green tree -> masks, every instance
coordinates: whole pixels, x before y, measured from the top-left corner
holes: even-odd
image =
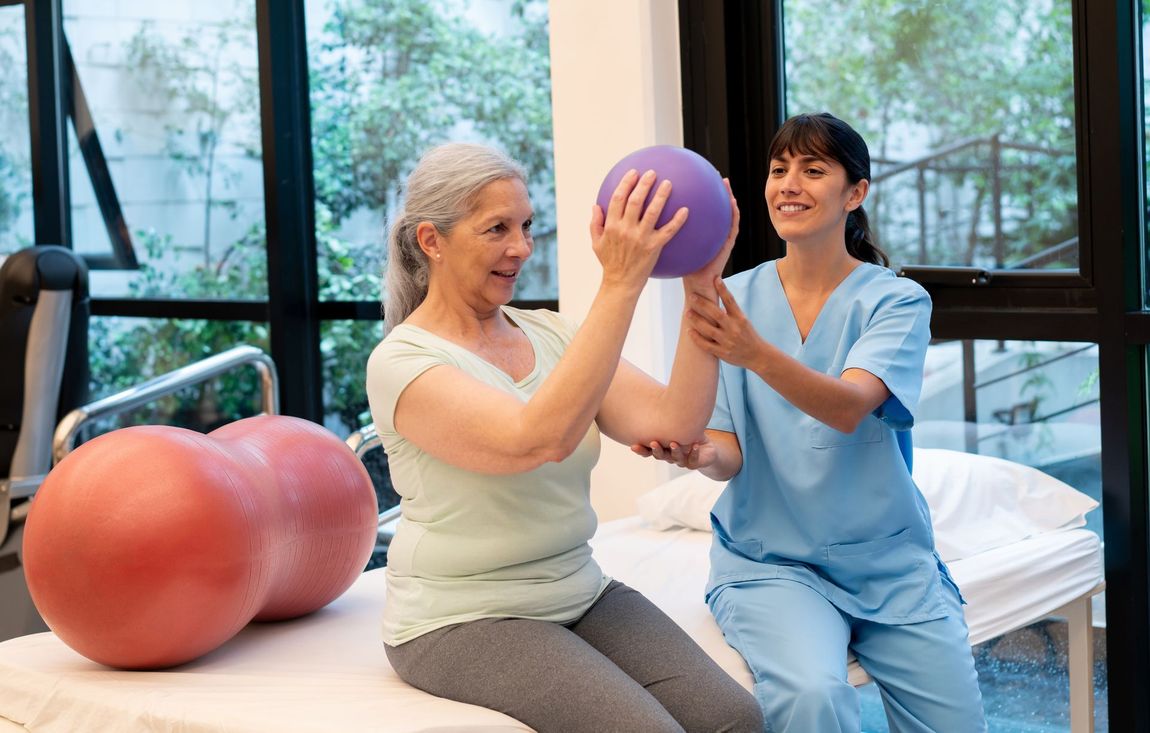
[[[332,15],[312,53],[312,125],[317,202],[329,211],[333,227],[338,227],[352,214],[363,209],[385,213],[396,207],[405,176],[425,149],[453,138],[476,138],[497,144],[528,167],[537,211],[537,259],[545,268],[552,259],[554,220],[554,188],[550,93],[550,74],[545,2],[515,2],[510,8],[519,28],[500,37],[481,33],[462,15],[463,3],[446,0],[348,0],[334,4]],[[349,244],[348,253],[362,268],[379,271],[382,241]],[[550,287],[554,275],[548,269],[530,274]],[[377,286],[369,292],[359,296],[378,297]]]
[[[1077,234],[1071,3],[1061,0],[972,0],[940,2],[917,0],[788,0],[785,6],[788,113],[826,109],[851,122],[868,141],[876,159],[889,159],[909,132],[925,136],[925,149],[937,150],[964,140],[995,138],[1008,145],[1003,152],[1002,202],[1011,262]],[[991,147],[985,142],[939,161],[945,169],[928,180],[934,197],[933,210],[962,218],[965,250],[934,253],[948,265],[992,260],[993,235],[988,233],[993,184],[989,174]],[[918,243],[918,227],[902,222],[910,231],[905,241],[883,235],[882,224],[893,222],[914,205],[914,173],[876,187],[872,208],[877,210],[881,237],[902,261],[913,261]],[[908,192],[899,198],[889,193],[893,184]]]
[[[510,10],[518,28],[500,37],[479,32],[464,16],[462,2],[422,0],[350,0],[333,4],[333,14],[310,54],[313,141],[322,298],[329,299],[380,298],[384,243],[382,234],[370,241],[351,242],[338,236],[340,226],[354,213],[365,210],[386,214],[397,206],[407,173],[427,147],[461,137],[484,140],[500,146],[527,166],[536,207],[537,253],[527,277],[547,287],[553,283],[554,187],[546,4],[540,0],[513,3]],[[367,419],[362,367],[381,334],[379,324],[327,323],[322,336],[327,406],[349,428]]]
[[[0,142],[0,253],[10,253],[30,243],[24,233],[14,231],[14,227],[31,195],[31,169],[26,136],[6,135]],[[26,69],[22,11],[20,9],[19,23],[7,24],[7,15],[0,16],[0,66],[12,70],[0,79],[0,120],[7,119],[19,127],[22,123],[26,131],[28,106],[27,95],[27,76],[20,71]]]
[[[161,374],[245,343],[269,349],[267,325],[261,322],[170,319],[144,321],[97,318],[90,325],[92,389],[111,393],[134,386],[143,376]],[[133,298],[168,298],[175,294],[190,299],[226,299],[266,281],[266,258],[262,226],[253,226],[246,236],[234,241],[216,262],[183,270],[162,267],[163,255],[172,249],[172,237],[151,231],[138,231],[135,238],[147,256],[129,287]],[[191,387],[174,396],[159,400],[122,419],[137,422],[180,425],[207,430],[258,411],[259,381],[253,370],[236,370],[211,382]],[[93,432],[103,432],[117,425],[111,421],[93,426]]]
[[[143,96],[162,110],[166,136],[164,151],[171,162],[199,181],[203,204],[199,237],[204,265],[210,267],[214,261],[212,249],[212,218],[217,209],[224,209],[234,218],[237,214],[237,202],[223,193],[238,184],[240,172],[223,164],[221,146],[239,147],[248,158],[260,159],[258,116],[258,85],[254,66],[255,54],[252,32],[254,13],[250,11],[213,24],[188,30],[174,44],[165,41],[153,22],[145,21],[127,43],[125,60],[135,71],[133,78]]]
[[[309,51],[318,262],[322,299],[355,300],[380,297],[383,235],[355,242],[342,233],[344,225],[358,212],[369,211],[383,217],[397,205],[405,175],[426,148],[449,139],[477,138],[500,146],[528,166],[537,212],[537,279],[553,282],[546,250],[554,245],[554,200],[546,0],[515,0],[509,4],[513,29],[498,35],[481,33],[464,17],[465,4],[451,0],[342,0],[330,3],[330,20],[311,38]],[[258,88],[250,70],[229,60],[247,54],[255,41],[250,16],[222,20],[208,32],[189,32],[170,43],[145,26],[128,41],[126,53],[139,85],[175,115],[165,123],[165,151],[171,164],[203,178],[204,222],[210,221],[213,208],[232,205],[214,179],[232,175],[219,163],[221,141],[245,138],[234,131],[251,119]],[[267,344],[266,324],[171,321],[133,325],[106,323],[93,327],[93,382],[114,387],[128,384],[142,373],[162,371],[244,342]],[[172,267],[172,235],[138,232],[148,257],[130,288],[139,297],[231,298],[266,292],[265,230],[262,222],[254,222],[243,237],[222,247],[211,246],[205,223],[203,261],[190,269]],[[381,335],[380,322],[335,321],[324,324],[321,336],[327,413],[348,431],[365,420],[364,364]],[[247,403],[226,401],[223,389],[206,388],[165,409],[232,419]],[[254,139],[247,148],[253,158],[259,154]]]

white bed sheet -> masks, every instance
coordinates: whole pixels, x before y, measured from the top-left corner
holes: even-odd
[[[490,710],[430,696],[406,685],[391,671],[378,638],[380,613],[385,593],[383,571],[366,572],[340,599],[308,618],[274,624],[252,624],[224,646],[199,660],[164,672],[127,672],[111,670],[77,655],[51,633],[30,635],[0,643],[0,731],[8,730],[5,721],[38,733],[75,733],[82,731],[213,733],[262,733],[387,731],[391,733],[506,733],[532,730],[512,718]],[[975,644],[1039,618],[1093,588],[1103,576],[1097,535],[1080,529],[1051,533],[955,563],[950,567],[968,600],[967,615]],[[693,636],[735,678],[749,688],[752,678],[741,658],[724,641],[702,599],[710,534],[693,530],[657,531],[644,528],[637,517],[604,523],[592,544],[605,571],[648,595]]]
[[[1104,578],[1100,543],[1097,534],[1080,528],[1052,532],[995,549],[947,565],[968,604],[964,609],[972,643],[978,644],[1037,620],[1096,587]],[[710,533],[684,528],[662,531],[645,528],[639,518],[633,517],[604,524],[593,541],[596,556],[606,572],[645,594],[680,624],[729,674],[750,690],[754,680],[744,661],[725,641],[702,598],[707,578]],[[848,677],[853,684],[866,682],[865,672],[852,660]]]
[[[532,729],[500,712],[430,696],[403,683],[389,667],[380,638],[379,621],[385,595],[384,572],[377,570],[363,574],[343,596],[311,616],[287,622],[248,625],[238,636],[199,660],[165,671],[147,672],[115,671],[90,661],[71,650],[52,633],[33,634],[0,643],[0,718],[19,723],[34,733],[145,733],[355,733],[360,732],[423,733],[522,733]]]

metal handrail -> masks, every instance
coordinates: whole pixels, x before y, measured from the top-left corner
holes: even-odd
[[[928,262],[928,249],[927,182],[925,177],[927,170],[942,173],[986,170],[985,166],[958,166],[943,164],[945,159],[967,150],[989,145],[989,191],[981,191],[974,200],[972,214],[969,220],[970,231],[965,264],[972,264],[974,233],[981,220],[981,202],[983,192],[991,194],[993,229],[993,269],[1024,269],[1044,266],[1058,261],[1062,254],[1073,251],[1077,244],[1077,239],[1064,242],[1014,264],[1007,264],[1007,245],[1004,221],[1004,176],[1012,170],[1026,170],[1030,165],[1013,166],[1003,159],[1003,151],[1011,150],[1056,157],[1071,157],[1074,152],[1037,145],[1004,141],[998,133],[989,136],[962,139],[909,161],[896,161],[872,157],[872,163],[887,167],[874,173],[871,177],[877,207],[881,182],[914,171],[917,175],[918,223],[918,258],[923,265]],[[940,235],[947,229],[940,221],[935,225]]]
[[[369,423],[350,435],[345,442],[361,460],[369,451],[382,446],[382,440],[375,428],[374,423]],[[396,505],[380,512],[378,518],[377,546],[386,547],[394,533],[395,529],[394,524],[401,515],[400,505]]]
[[[261,378],[261,408],[265,414],[279,414],[278,379],[274,361],[260,349],[249,345],[241,345],[159,376],[110,396],[77,408],[66,414],[56,428],[53,441],[53,463],[58,463],[74,449],[81,428],[90,421],[128,411],[159,398],[171,395],[181,389],[204,382],[244,365],[254,366]]]
[[[909,161],[898,161],[880,158],[872,158],[873,163],[889,165],[890,167],[873,175],[870,182],[873,184],[911,170],[924,167],[935,168],[929,164],[971,147],[993,143],[994,136],[964,138]],[[1054,156],[1072,156],[1074,151],[1064,150],[1014,142],[1000,141],[998,144],[1001,148]],[[971,167],[970,172],[984,169]]]
[[[374,423],[369,423],[350,435],[345,442],[353,451],[357,457],[362,459],[367,452],[382,445],[382,440],[376,431]]]
[[[1089,344],[1084,346],[1065,352],[1056,355],[1046,360],[1025,366],[1015,371],[981,382],[974,383],[973,387],[977,390],[1010,379],[1046,366],[1061,360],[1095,348],[1095,344]]]
[[[947,157],[964,149],[988,142],[988,138],[977,137],[960,140],[935,150],[928,154],[911,160],[895,163],[889,168],[874,174],[870,181],[872,185],[910,170],[925,166],[932,161]],[[874,162],[889,162],[887,161],[877,160]]]
[[[1041,251],[1009,265],[1006,269],[1034,269],[1051,262],[1057,262],[1064,254],[1077,251],[1079,246],[1079,236],[1074,236],[1069,239],[1046,248]]]

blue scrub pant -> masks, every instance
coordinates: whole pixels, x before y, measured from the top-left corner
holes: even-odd
[[[780,578],[728,584],[710,597],[710,607],[727,640],[746,660],[755,678],[755,695],[763,709],[767,731],[774,733],[859,733],[861,724],[859,695],[847,680],[847,647],[879,686],[892,733],[979,733],[987,731],[975,668],[958,594],[950,584],[942,582],[950,613],[942,619],[903,625],[891,625],[857,619],[842,612],[823,596],[802,583]]]

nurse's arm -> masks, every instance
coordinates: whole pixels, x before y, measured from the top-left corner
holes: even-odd
[[[692,302],[692,336],[696,343],[722,360],[751,371],[797,408],[834,429],[846,433],[853,433],[864,418],[880,406],[890,395],[888,388],[878,377],[862,369],[848,369],[838,376],[829,375],[810,368],[782,351],[761,337],[724,284],[717,283],[722,306],[704,301]]]
[[[722,481],[730,479],[741,470],[743,462],[741,448],[735,433],[707,429],[705,433],[708,440],[715,447],[715,460],[707,466],[699,468],[700,472],[712,479]]]
[[[728,480],[741,470],[742,464],[741,448],[734,433],[723,431],[706,429],[703,440],[689,445],[681,445],[675,441],[666,444],[655,441],[645,444],[632,444],[632,451],[644,457],[653,457],[689,469],[696,469],[708,477],[718,481]]]
[[[866,370],[854,368],[845,370],[839,378],[819,372],[806,366],[769,344],[765,344],[763,356],[753,370],[765,382],[797,408],[832,428],[843,433],[853,433],[862,421],[882,404],[891,394],[883,381]]]

